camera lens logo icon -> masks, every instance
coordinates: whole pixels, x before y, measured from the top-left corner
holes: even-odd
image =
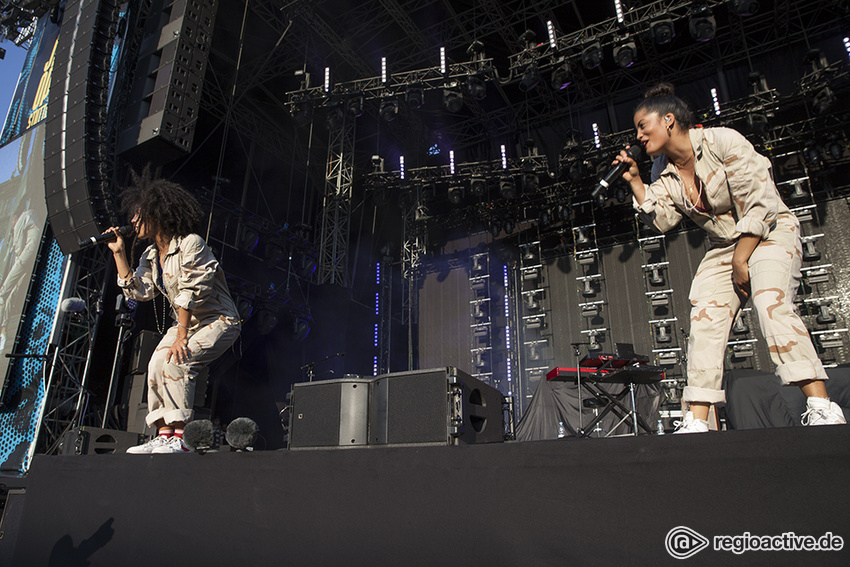
[[[665,539],[665,547],[668,553],[673,557],[677,559],[688,559],[707,547],[709,544],[709,540],[697,532],[685,526],[677,526],[669,531]]]

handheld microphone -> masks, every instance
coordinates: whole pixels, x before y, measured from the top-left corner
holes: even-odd
[[[81,249],[96,245],[101,243],[115,241],[116,237],[112,231],[105,233],[79,241],[78,245]],[[119,228],[118,231],[123,237],[128,237],[132,235],[135,229],[133,225],[126,225]]]
[[[605,195],[609,186],[621,176],[629,166],[624,162],[618,162],[597,184],[592,193],[592,198],[597,199]],[[633,143],[627,151],[627,155],[633,159],[637,159],[643,149],[639,143]]]

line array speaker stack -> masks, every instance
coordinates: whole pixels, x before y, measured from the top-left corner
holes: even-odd
[[[191,151],[200,104],[200,100],[218,4],[216,0],[154,0],[145,28],[124,121],[118,141],[117,154],[140,165],[148,161],[169,161]]]
[[[504,439],[503,395],[498,390],[453,367],[385,374],[374,378],[351,378],[294,384],[290,396],[289,449],[371,446],[442,445],[500,442]]]
[[[109,223],[111,206],[108,198],[107,131],[108,82],[112,47],[118,24],[118,8],[114,0],[70,0],[66,5],[53,62],[48,103],[45,140],[45,187],[49,221],[61,250],[66,254],[77,251],[80,240],[99,234]]]

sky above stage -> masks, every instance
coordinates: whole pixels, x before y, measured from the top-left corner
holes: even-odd
[[[0,48],[6,49],[6,54],[4,59],[0,60],[0,112],[2,112],[2,122],[0,122],[0,128],[5,121],[21,70],[28,50],[17,46],[12,41],[4,41],[0,44]]]

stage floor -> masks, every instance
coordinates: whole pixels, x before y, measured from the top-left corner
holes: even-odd
[[[850,547],[850,482],[850,427],[833,426],[602,439],[572,439],[449,447],[431,446],[148,456],[116,455],[36,456],[30,473],[19,526],[5,526],[7,534],[16,530],[14,566],[61,565],[121,566],[133,565],[389,565],[398,566],[683,565],[849,565],[850,551],[723,551],[713,549],[716,536],[779,536],[791,532],[798,536],[839,535]],[[683,555],[706,538],[709,545],[685,561],[674,559],[665,547],[665,538],[676,527],[691,540],[674,551]]]

